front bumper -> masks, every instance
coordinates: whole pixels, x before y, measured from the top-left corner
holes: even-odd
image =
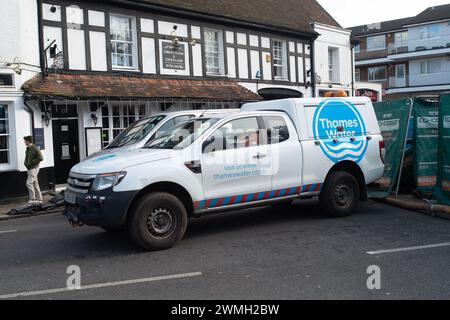
[[[65,191],[72,194],[72,203],[66,202],[64,214],[72,225],[85,225],[102,227],[107,228],[116,228],[121,226],[124,224],[129,207],[137,191],[119,192],[113,192],[112,189],[99,192],[91,192],[84,194],[74,192],[69,190]]]

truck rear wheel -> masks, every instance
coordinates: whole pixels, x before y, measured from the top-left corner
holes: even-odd
[[[187,226],[188,220],[186,210],[183,204],[178,198],[171,194],[163,192],[154,192],[146,195],[139,199],[132,211],[128,223],[128,230],[130,235],[134,242],[145,249],[153,251],[167,249],[176,245],[184,236]]]
[[[323,190],[321,192],[319,199],[321,209],[331,216],[340,217],[344,217],[349,216],[355,212],[360,198],[360,191],[358,183],[355,177],[350,173],[343,171],[335,171],[337,172],[332,172],[325,182]]]

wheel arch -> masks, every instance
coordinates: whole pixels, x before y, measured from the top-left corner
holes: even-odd
[[[331,173],[339,171],[344,171],[349,173],[353,175],[356,179],[358,183],[360,190],[360,200],[364,201],[367,200],[367,189],[364,175],[359,165],[352,161],[343,161],[339,162],[332,167],[328,173],[326,177],[325,182],[326,184],[326,182],[331,174]]]
[[[126,220],[130,215],[129,213],[131,212],[136,204],[143,196],[152,192],[166,192],[171,194],[177,197],[183,204],[189,217],[193,216],[194,212],[194,207],[192,198],[190,194],[184,187],[177,183],[173,182],[157,182],[149,185],[144,188],[137,193],[132,200],[127,212]]]

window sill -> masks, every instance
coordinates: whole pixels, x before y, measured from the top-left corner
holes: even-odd
[[[133,67],[129,68],[125,67],[112,67],[112,70],[115,71],[122,71],[137,72],[141,72],[141,70]]]

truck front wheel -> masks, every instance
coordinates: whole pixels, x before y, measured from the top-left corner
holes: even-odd
[[[134,242],[145,249],[153,251],[167,249],[176,245],[184,236],[187,226],[188,220],[186,210],[183,204],[178,198],[171,194],[163,192],[154,192],[146,195],[139,199],[132,211],[128,221],[128,230],[130,235]]]
[[[332,216],[339,217],[344,217],[349,216],[355,212],[360,198],[360,191],[358,183],[355,177],[350,173],[342,171],[337,171],[331,173],[325,182],[324,186],[319,198],[321,209]]]

